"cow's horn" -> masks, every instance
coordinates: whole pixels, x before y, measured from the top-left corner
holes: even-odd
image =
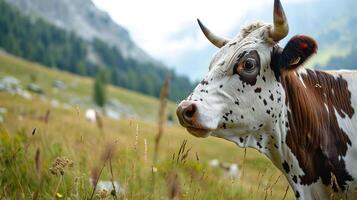
[[[222,47],[229,42],[229,40],[219,37],[214,34],[207,28],[203,25],[199,19],[197,19],[199,25],[202,31],[208,40],[217,47],[220,48]]]
[[[274,0],[274,14],[273,12],[274,25],[273,29],[270,32],[270,37],[276,42],[280,41],[282,39],[286,36],[287,36],[289,29],[288,22],[286,17],[282,6],[280,0]]]

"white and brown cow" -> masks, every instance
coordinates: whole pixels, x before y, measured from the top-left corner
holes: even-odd
[[[292,37],[283,49],[276,44],[288,34],[288,24],[283,9],[279,0],[274,1],[274,24],[254,23],[242,29],[240,33],[233,40],[227,40],[216,36],[212,33],[199,21],[199,25],[206,36],[214,45],[220,48],[218,52],[210,63],[209,72],[188,98],[180,103],[177,109],[177,114],[181,124],[192,134],[199,137],[215,136],[226,139],[235,143],[241,147],[252,147],[266,155],[285,175],[295,193],[296,199],[328,199],[332,197],[340,199],[357,199],[357,120],[356,116],[357,100],[357,75],[351,72],[337,73],[332,73],[310,70],[303,67],[305,61],[317,51],[317,45],[313,38],[301,35]]]

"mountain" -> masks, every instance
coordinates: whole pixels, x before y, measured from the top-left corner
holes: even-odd
[[[51,67],[81,75],[94,77],[97,73],[104,71],[110,83],[119,86],[153,96],[159,97],[161,87],[166,76],[170,75],[171,79],[169,89],[169,99],[178,101],[187,96],[193,86],[187,77],[178,75],[173,70],[169,69],[153,60],[147,62],[143,59],[131,57],[121,51],[119,47],[100,38],[84,38],[75,32],[60,27],[39,16],[29,15],[31,13],[20,9],[13,4],[9,4],[3,0],[0,0],[0,48],[14,55]],[[129,38],[126,39],[133,44]]]
[[[319,49],[317,54],[311,63],[315,68],[322,69],[357,69],[357,63],[355,58],[357,50],[357,12],[354,11],[357,6],[357,1],[353,0],[346,0],[342,1],[336,0],[314,0],[302,4],[291,9],[289,15],[289,21],[291,21],[293,29],[293,33],[298,34],[304,34],[309,35],[316,39],[319,45]]]
[[[95,38],[98,38],[108,43],[117,47],[125,58],[131,58],[143,62],[151,62],[158,63],[133,42],[127,30],[123,27],[115,23],[106,12],[98,9],[91,0],[4,0],[17,7],[24,14],[40,17],[53,24],[61,28],[74,32],[85,40],[91,40]]]

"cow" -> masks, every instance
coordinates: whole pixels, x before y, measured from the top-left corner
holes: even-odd
[[[357,100],[357,77],[356,73],[346,71],[328,72],[309,69],[305,68],[306,61],[317,52],[318,45],[314,39],[308,36],[300,35],[293,36],[286,44],[284,48],[279,46],[278,42],[287,36],[289,28],[287,19],[280,1],[274,0],[273,24],[261,23],[252,23],[241,29],[240,33],[233,39],[228,40],[214,34],[198,20],[200,28],[209,41],[219,48],[209,65],[209,72],[188,97],[177,106],[177,115],[180,123],[191,134],[198,137],[214,136],[228,140],[244,148],[248,147],[256,149],[270,159],[278,169],[282,171],[289,183],[297,199],[328,199],[332,197],[338,199],[357,199],[357,120],[356,116]]]

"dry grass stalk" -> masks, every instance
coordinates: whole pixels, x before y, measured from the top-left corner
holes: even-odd
[[[93,169],[91,175],[93,176],[91,177],[92,179],[93,188],[92,193],[90,199],[91,200],[93,199],[97,186],[99,179],[102,173],[105,166],[105,163],[101,168],[99,171],[98,168],[95,168]]]
[[[135,138],[134,147],[134,151],[137,152],[137,149],[139,137],[139,126],[137,123],[136,129]]]
[[[243,179],[244,175],[244,166],[246,158],[246,148],[244,148],[244,152],[243,159],[241,166],[242,170],[241,171],[241,179]]]
[[[340,188],[338,183],[337,180],[336,176],[332,173],[331,174],[331,180],[330,181],[331,185],[331,189],[333,190],[337,189],[337,191],[341,191],[341,188]]]
[[[101,114],[99,112],[95,111],[96,124],[97,126],[100,130],[101,131],[103,131],[103,126],[104,128],[103,124],[103,120]]]
[[[114,182],[113,168],[112,165],[112,158],[109,158],[109,164],[111,177],[111,181],[113,189],[110,194],[114,197],[115,200],[117,200],[117,195],[116,195],[117,193]]]
[[[63,176],[61,175],[55,190],[54,194],[54,198],[57,198],[59,195],[58,191],[61,184],[63,180]]]
[[[192,147],[186,150],[187,141],[185,138],[182,143],[179,149],[176,160],[176,164],[183,163],[181,164],[185,164],[187,160],[187,158],[192,148]],[[174,153],[173,159],[175,159],[175,155]]]
[[[316,200],[320,200],[320,199],[317,193],[314,191],[313,194],[313,199]]]
[[[169,198],[172,199],[179,199],[179,198],[181,191],[181,183],[178,176],[177,172],[171,172],[168,177],[167,179],[167,183],[169,192]]]
[[[63,180],[64,172],[65,174],[65,169],[68,167],[73,167],[73,161],[69,160],[68,158],[62,157],[57,157],[53,163],[52,164],[51,168],[49,169],[51,173],[51,174],[55,175],[60,176],[59,180],[54,193],[54,198],[57,198],[58,194],[58,190]]]
[[[195,152],[196,159],[199,163],[200,158],[199,160],[199,156],[197,152]]]
[[[93,199],[97,186],[99,180],[104,168],[105,168],[107,162],[109,161],[110,168],[112,177],[113,180],[113,175],[112,171],[111,160],[114,155],[115,147],[115,143],[108,144],[104,150],[102,155],[101,158],[102,162],[103,160],[103,164],[99,171],[98,168],[94,168],[92,171],[92,180],[93,188],[90,199],[91,200]],[[113,187],[115,191],[115,189],[113,181],[112,182]]]
[[[42,118],[42,119],[46,125],[49,121],[50,117],[50,115],[51,111],[48,109],[45,114]]]
[[[35,135],[37,128],[33,128],[32,133],[32,135]]]
[[[169,83],[170,77],[171,76],[167,75],[164,81],[164,82],[163,86],[161,90],[159,102],[160,102],[159,107],[159,115],[158,128],[158,132],[155,138],[155,142],[154,159],[154,163],[156,166],[157,158],[158,158],[159,144],[163,133],[166,120],[166,113],[167,99],[169,92]]]
[[[260,181],[258,177],[258,183],[259,181],[258,187],[256,192],[258,193],[261,185],[263,181],[263,179],[267,170],[269,169],[267,168],[266,167],[263,171],[263,173],[261,173]]]
[[[35,166],[37,174],[40,175],[41,171],[41,168],[42,164],[41,166],[42,163],[40,155],[40,150],[41,149],[37,148],[35,156]]]
[[[285,200],[286,197],[289,189],[289,184],[286,189],[282,200]]]
[[[115,150],[115,146],[116,142],[115,143],[111,143],[107,144],[101,156],[101,159],[103,163],[105,163],[111,159],[112,159],[112,158],[114,155]]]
[[[269,186],[271,187],[267,189],[270,191],[270,196],[272,196],[273,191],[273,187],[277,184],[282,175],[283,174],[280,174],[274,183]]]
[[[38,190],[34,192],[32,196],[32,200],[37,200],[39,195],[39,191]]]
[[[147,144],[147,140],[145,137],[144,142],[144,161],[146,164],[147,160],[147,151],[148,153]]]
[[[95,186],[96,186],[98,181],[100,177],[100,169],[96,167],[92,169],[91,172],[91,177],[92,185]]]

